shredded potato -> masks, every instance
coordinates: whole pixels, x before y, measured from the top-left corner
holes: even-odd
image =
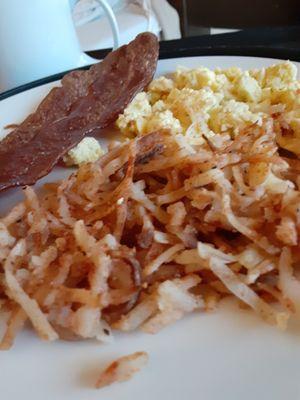
[[[298,162],[280,156],[276,142],[276,133],[271,120],[267,119],[244,129],[244,134],[235,137],[227,136],[218,147],[207,141],[191,145],[186,137],[175,136],[167,130],[158,131],[115,146],[95,163],[81,165],[77,171],[64,181],[49,185],[40,197],[29,187],[24,189],[25,200],[0,220],[0,293],[1,301],[10,314],[1,344],[1,349],[8,349],[26,321],[30,321],[37,334],[44,340],[54,340],[58,338],[94,339],[104,341],[110,328],[128,332],[137,329],[154,333],[194,311],[203,312],[216,308],[220,300],[230,295],[249,306],[266,322],[284,329],[292,312],[299,310],[300,298],[296,266],[299,262],[299,230],[300,224],[298,180]],[[124,379],[123,370],[118,363],[116,375],[111,376],[111,369],[106,370],[97,383],[98,387]],[[129,364],[127,359],[120,364]]]
[[[110,364],[101,374],[96,384],[96,388],[101,388],[116,382],[120,382],[125,381],[131,379],[133,375],[141,370],[147,363],[149,358],[147,352],[137,352],[132,354],[125,356],[119,358]]]

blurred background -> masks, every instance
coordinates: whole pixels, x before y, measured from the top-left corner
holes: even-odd
[[[183,36],[191,36],[211,33],[212,34],[226,32],[233,30],[260,27],[288,26],[292,25],[296,25],[300,23],[299,0],[169,0],[169,3],[178,10],[180,17],[181,30]]]
[[[120,28],[121,44],[126,43],[135,37],[137,33],[147,30],[154,32],[163,40],[177,39],[194,36],[232,32],[249,28],[300,25],[299,0],[187,0],[108,0],[114,11]],[[83,50],[88,51],[111,47],[112,42],[109,24],[99,4],[93,0],[72,0],[73,16],[80,41]]]
[[[178,7],[174,4],[172,5],[166,0],[107,0],[114,12],[119,26],[120,36],[120,44],[125,44],[132,40],[139,32],[150,31],[154,33],[162,39],[177,39],[181,38],[180,18],[179,14],[182,7]],[[73,17],[81,46],[84,51],[89,51],[112,47],[112,38],[110,25],[102,8],[96,0],[72,0],[71,5],[73,12]]]
[[[158,36],[161,42],[160,49],[160,59],[167,58],[206,55],[241,55],[300,60],[300,19],[299,0],[25,0],[0,0],[0,52],[1,56],[0,77],[0,92],[7,91],[15,87],[71,69],[87,66],[104,57],[110,49],[131,42],[140,32],[149,31]]]

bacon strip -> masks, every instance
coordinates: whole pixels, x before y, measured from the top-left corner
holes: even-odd
[[[0,192],[10,187],[33,184],[40,178],[46,175],[64,154],[82,140],[85,135],[94,133],[114,121],[136,94],[144,88],[151,80],[155,71],[158,57],[158,42],[156,36],[150,33],[142,33],[128,45],[122,47],[111,53],[101,62],[93,66],[87,71],[74,71],[66,75],[62,80],[62,86],[52,89],[33,114],[32,114],[12,132],[0,142]]]

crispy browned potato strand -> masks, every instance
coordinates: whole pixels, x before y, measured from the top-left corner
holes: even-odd
[[[300,195],[297,162],[279,156],[272,120],[265,120],[262,126],[252,125],[236,138],[215,136],[199,147],[189,145],[184,136],[174,135],[167,131],[160,131],[114,147],[97,162],[83,165],[65,181],[46,185],[46,192],[39,197],[30,186],[24,189],[25,200],[0,220],[0,307],[11,312],[1,344],[2,349],[9,348],[26,321],[30,321],[38,335],[45,340],[94,338],[104,341],[109,337],[111,328],[128,331],[139,328],[146,332],[154,333],[194,310],[213,310],[221,299],[230,295],[250,307],[267,322],[284,329],[290,315],[298,310],[300,302],[300,284],[296,277],[299,260]]]
[[[117,359],[110,364],[101,374],[98,379],[96,383],[96,388],[101,388],[112,384],[116,382],[122,382],[130,379],[146,365],[148,361],[148,354],[145,352],[135,352],[135,353],[124,356]]]

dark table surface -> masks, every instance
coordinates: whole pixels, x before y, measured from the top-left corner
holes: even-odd
[[[253,28],[232,33],[219,34],[215,35],[207,35],[183,38],[179,40],[163,41],[160,44],[160,59],[179,57],[207,55],[235,55],[254,56],[274,58],[288,59],[296,61],[300,61],[300,26],[292,26],[290,27],[277,27]],[[108,50],[100,50],[87,53],[94,57],[101,59],[107,54]]]
[[[206,55],[236,55],[265,57],[283,59],[287,59],[295,61],[300,61],[300,26],[290,26],[292,27],[262,28],[249,29],[232,33],[213,35],[207,35],[185,38],[179,40],[163,41],[160,44],[160,59]],[[68,71],[41,79],[0,94],[0,101],[13,95],[37,86],[62,78]],[[111,50],[109,49],[88,52],[88,54],[96,58],[101,59]]]

